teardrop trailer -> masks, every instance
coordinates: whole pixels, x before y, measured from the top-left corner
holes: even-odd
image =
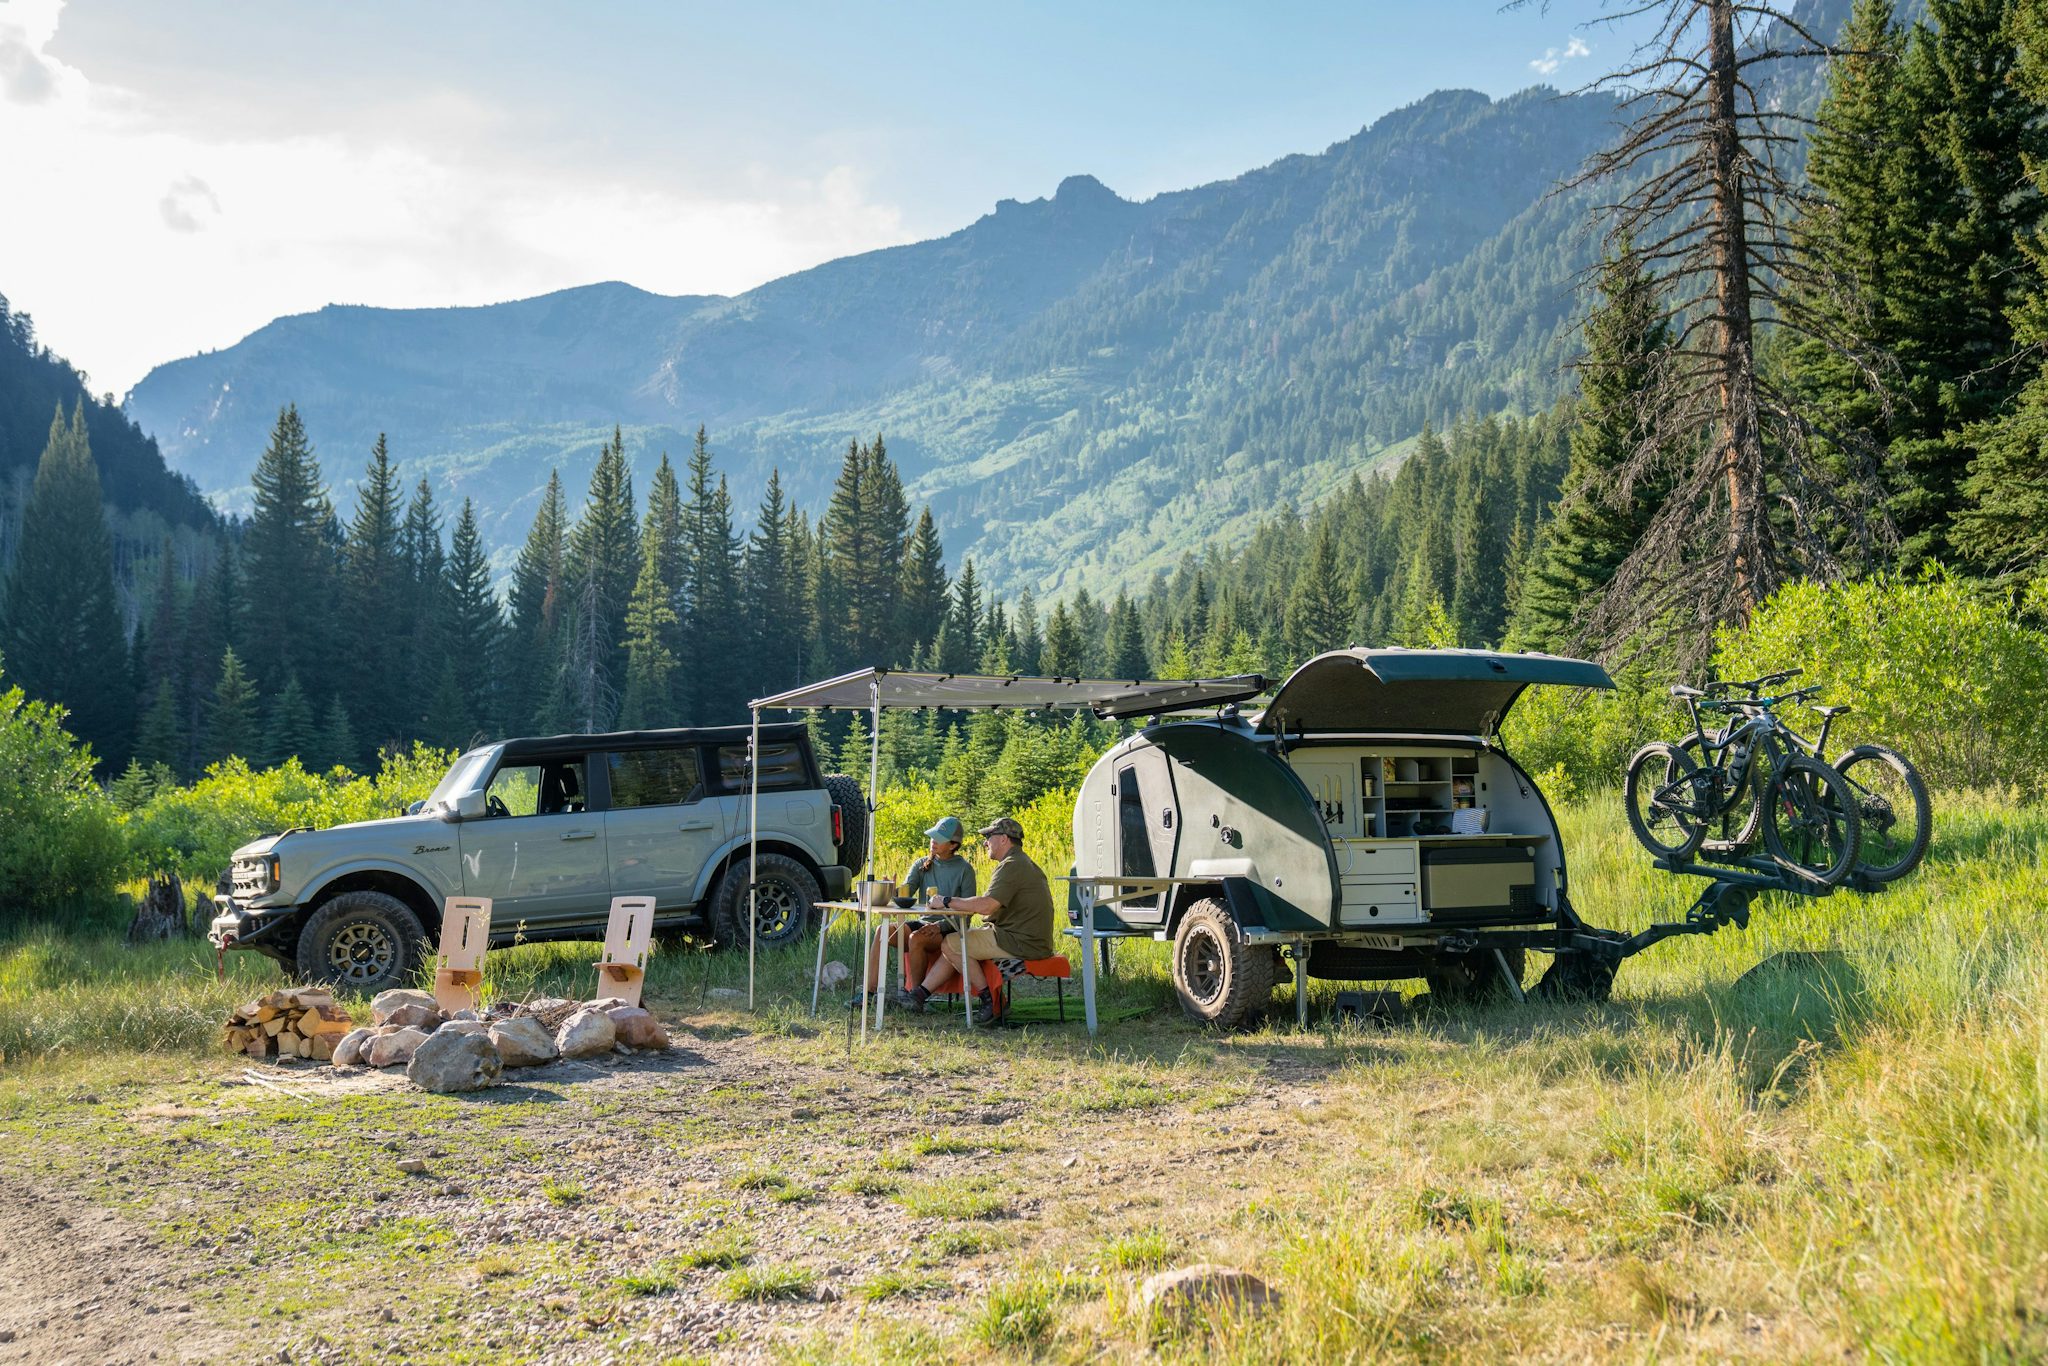
[[[1658,866],[1708,882],[1686,916],[1629,935],[1587,924],[1570,900],[1567,857],[1558,823],[1538,784],[1504,747],[1500,724],[1528,686],[1613,689],[1613,680],[1598,663],[1544,654],[1356,647],[1321,654],[1298,667],[1256,714],[1238,709],[1268,688],[1261,676],[1166,682],[894,674],[872,669],[755,702],[754,708],[838,706],[879,713],[892,707],[1085,707],[1104,717],[1150,717],[1151,724],[1112,747],[1088,772],[1075,802],[1067,932],[1080,941],[1084,1004],[1090,1033],[1096,1032],[1095,979],[1113,941],[1141,937],[1169,943],[1174,990],[1189,1017],[1223,1028],[1239,1026],[1260,1012],[1291,964],[1298,1021],[1306,1022],[1308,978],[1348,981],[1426,979],[1437,998],[1522,997],[1528,954],[1552,957],[1530,995],[1604,1000],[1621,961],[1664,938],[1746,925],[1751,900],[1763,891],[1827,894],[1778,866],[1732,853],[1720,864],[1658,860]],[[1169,721],[1168,715],[1197,707],[1213,714]]]

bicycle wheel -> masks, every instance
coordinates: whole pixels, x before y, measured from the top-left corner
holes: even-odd
[[[1771,777],[1765,792],[1763,833],[1766,848],[1776,862],[1826,886],[1838,885],[1856,864],[1860,841],[1860,820],[1854,795],[1846,779],[1832,767],[1807,757],[1788,759]]]
[[[1704,842],[1725,847],[1728,852],[1740,852],[1754,845],[1760,833],[1762,810],[1759,798],[1763,785],[1761,762],[1753,760],[1745,770],[1739,790],[1727,796],[1727,804],[1706,820]],[[1697,736],[1679,742],[1679,748],[1703,770],[1712,763],[1704,754]]]
[[[1931,805],[1924,783],[1909,761],[1891,748],[1867,744],[1849,750],[1834,765],[1851,787],[1861,821],[1862,841],[1855,869],[1874,882],[1890,882],[1913,870],[1924,857],[1931,838]]]
[[[1705,838],[1707,826],[1699,795],[1702,772],[1693,759],[1673,744],[1657,742],[1645,746],[1630,759],[1625,775],[1624,798],[1629,823],[1638,840],[1658,858],[1676,862],[1691,858]]]

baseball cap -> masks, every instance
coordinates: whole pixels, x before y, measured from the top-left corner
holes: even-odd
[[[1000,817],[978,832],[982,836],[1002,835],[1021,842],[1024,836],[1023,828],[1015,819],[1008,817]]]
[[[959,818],[950,815],[942,818],[932,827],[924,832],[927,839],[957,843],[962,839],[963,829]]]

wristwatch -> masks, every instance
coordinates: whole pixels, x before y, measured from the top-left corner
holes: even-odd
[[[952,898],[950,895],[942,895],[941,902],[942,908],[946,909],[950,909]]]

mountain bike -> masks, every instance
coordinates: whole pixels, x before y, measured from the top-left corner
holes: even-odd
[[[1827,887],[1837,885],[1855,868],[1860,849],[1861,819],[1855,791],[1839,771],[1805,751],[1775,712],[1778,706],[1810,697],[1818,687],[1779,696],[1760,696],[1761,682],[1748,698],[1721,697],[1684,685],[1672,685],[1670,694],[1687,705],[1694,734],[1679,742],[1657,742],[1644,746],[1629,761],[1624,786],[1625,807],[1634,834],[1658,858],[1676,863],[1692,859],[1713,832],[1734,834],[1739,848],[1741,827],[1760,826],[1765,851],[1779,866]],[[1709,732],[1702,714],[1726,715],[1729,721]]]
[[[1923,780],[1906,756],[1882,744],[1863,744],[1850,748],[1831,762],[1854,792],[1862,834],[1854,872],[1873,884],[1893,881],[1913,870],[1923,860],[1931,838],[1931,803]],[[1711,823],[1705,846],[1714,853],[1737,854],[1756,843],[1760,810],[1747,795]],[[1788,724],[1782,726],[1786,742],[1810,758],[1823,761],[1829,735],[1836,718],[1852,710],[1848,705],[1810,705],[1823,720],[1819,733],[1810,741]],[[1753,680],[1707,683],[1705,693],[1719,698],[1745,692],[1748,704],[1763,704],[1762,690],[1800,676],[1800,669],[1769,674]],[[1679,742],[1696,762],[1705,763],[1694,739]]]

